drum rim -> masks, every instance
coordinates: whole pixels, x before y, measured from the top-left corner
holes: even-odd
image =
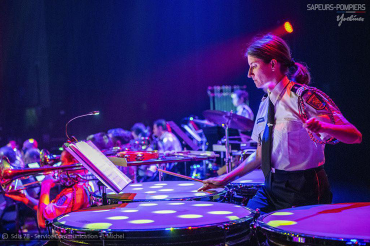
[[[156,199],[135,199],[137,200],[123,199],[107,197],[108,200],[114,200],[119,201],[124,203],[137,202],[147,202],[166,201],[189,201],[200,200],[203,198],[211,198],[215,197],[215,199],[219,198],[215,196],[221,196],[225,194],[226,192],[224,189],[223,191],[219,193],[202,196],[185,197],[179,198],[174,198]],[[95,199],[102,199],[102,197],[97,195],[92,194]]]
[[[264,183],[252,183],[254,182],[248,183],[232,183],[232,182],[228,184],[227,183],[226,187],[231,188],[238,188],[240,187],[233,187],[236,186],[243,186],[241,187],[240,188],[244,187],[259,188],[264,186]]]
[[[67,214],[65,214],[55,218],[50,224],[51,228],[54,229],[57,227],[60,229],[71,230],[82,232],[121,232],[123,233],[128,232],[151,231],[164,231],[169,228],[142,229],[132,229],[128,230],[112,229],[83,229],[78,227],[70,226],[58,222],[58,218],[59,219],[63,217]],[[248,221],[249,219],[252,224],[256,211],[247,207],[241,206],[240,207],[249,211],[250,215],[247,217],[240,218],[235,220],[231,220],[223,222],[210,224],[207,224],[199,226],[195,226],[191,229],[194,230],[202,228],[217,227],[221,226],[231,226],[233,225],[242,223]],[[191,225],[189,225],[185,227],[169,227],[174,229],[175,230],[188,230]],[[99,206],[103,211],[105,206]],[[78,211],[74,211],[69,213],[67,213],[70,214],[74,212],[80,212]]]
[[[306,241],[302,243],[328,241],[342,242],[344,243],[351,242],[356,245],[363,243],[370,243],[370,240],[364,239],[346,238],[318,236],[312,234],[304,233],[289,231],[274,227],[268,225],[267,223],[263,222],[263,219],[268,216],[278,211],[282,211],[283,210],[278,210],[270,213],[259,216],[257,220],[256,219],[257,229],[259,230],[263,233],[267,232],[266,231],[271,233],[285,238],[289,237],[289,241],[287,242],[301,243],[301,242],[294,241],[294,238],[301,238],[308,239],[308,242]],[[322,206],[320,205],[313,205],[316,206]],[[357,241],[352,241],[352,240],[356,240]],[[307,206],[302,206],[305,207]]]
[[[108,196],[111,194],[107,194],[107,199],[115,200],[123,202],[146,202],[165,201],[181,201],[188,200],[186,201],[193,200],[200,200],[203,198],[209,198],[216,197],[215,199],[217,199],[217,197],[215,196],[222,196],[229,191],[228,190],[226,186],[225,188],[219,191],[212,194],[207,192],[202,192],[205,193],[206,193],[206,195],[200,196],[194,196],[184,197],[174,198],[154,199],[136,199],[130,200],[131,199],[126,199],[112,198]],[[90,195],[95,199],[103,199],[101,198],[103,197],[96,192]],[[194,194],[197,192],[193,192]],[[172,181],[167,181],[170,182]]]

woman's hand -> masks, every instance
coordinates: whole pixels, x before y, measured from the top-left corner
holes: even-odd
[[[324,132],[324,131],[326,127],[327,123],[323,122],[320,121],[315,118],[310,118],[310,119],[306,121],[303,125],[305,128],[315,133],[317,133]]]
[[[344,143],[351,144],[357,143],[361,143],[362,141],[362,134],[358,131],[356,127],[349,123],[336,125],[337,124],[332,124],[320,121],[314,118],[310,118],[310,119],[306,121],[303,125],[305,128],[317,134],[321,133],[325,133],[335,138]]]
[[[226,178],[225,180],[225,175],[223,175],[215,178],[211,178],[203,181],[204,182],[203,187],[199,188],[198,191],[205,191],[209,189],[216,188],[220,188],[224,187],[227,183]]]

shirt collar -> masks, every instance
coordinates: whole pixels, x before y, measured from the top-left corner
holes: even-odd
[[[286,75],[279,83],[277,83],[273,90],[269,91],[268,89],[268,94],[270,98],[270,99],[274,106],[275,106],[277,101],[287,85],[288,85],[290,81],[289,80]]]

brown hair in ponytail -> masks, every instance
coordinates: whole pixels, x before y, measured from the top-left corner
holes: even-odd
[[[310,74],[306,65],[302,63],[296,62],[292,59],[290,49],[286,42],[278,36],[270,34],[260,37],[255,38],[248,47],[245,56],[249,55],[260,59],[267,63],[274,59],[281,64],[281,72],[286,75],[292,80],[300,84],[309,84],[311,79]]]

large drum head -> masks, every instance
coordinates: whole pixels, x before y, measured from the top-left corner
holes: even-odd
[[[266,235],[271,244],[282,245],[290,245],[293,243],[309,245],[370,245],[370,203],[345,203],[341,204],[320,205],[300,207],[282,210],[265,215],[259,218],[258,223],[259,230]]]
[[[264,184],[265,180],[262,170],[255,170],[250,173],[230,183],[232,185],[243,186],[247,187],[260,186]]]
[[[61,241],[70,244],[78,244],[78,241],[90,244],[100,243],[103,244],[102,238],[105,245],[114,244],[136,245],[145,244],[151,245],[155,244],[159,245],[163,244],[174,245],[191,245],[195,244],[204,245],[223,245],[227,242],[236,242],[246,244],[249,231],[249,225],[253,217],[253,212],[243,207],[232,204],[208,202],[182,201],[158,201],[156,202],[139,202],[111,205],[99,207],[94,207],[74,212],[61,216],[54,220],[52,228],[55,235],[60,235]],[[75,239],[72,235],[76,235]]]
[[[122,193],[118,194],[109,189],[107,191],[107,196],[111,203],[117,203],[118,201],[125,202],[134,201],[138,202],[143,201],[170,200],[211,200],[218,199],[220,193],[222,193],[223,189],[214,189],[204,192],[197,192],[198,189],[204,185],[200,182],[184,181],[167,181],[163,182],[146,182],[142,183],[132,184],[126,187]],[[97,195],[94,197],[101,197],[101,195]]]

